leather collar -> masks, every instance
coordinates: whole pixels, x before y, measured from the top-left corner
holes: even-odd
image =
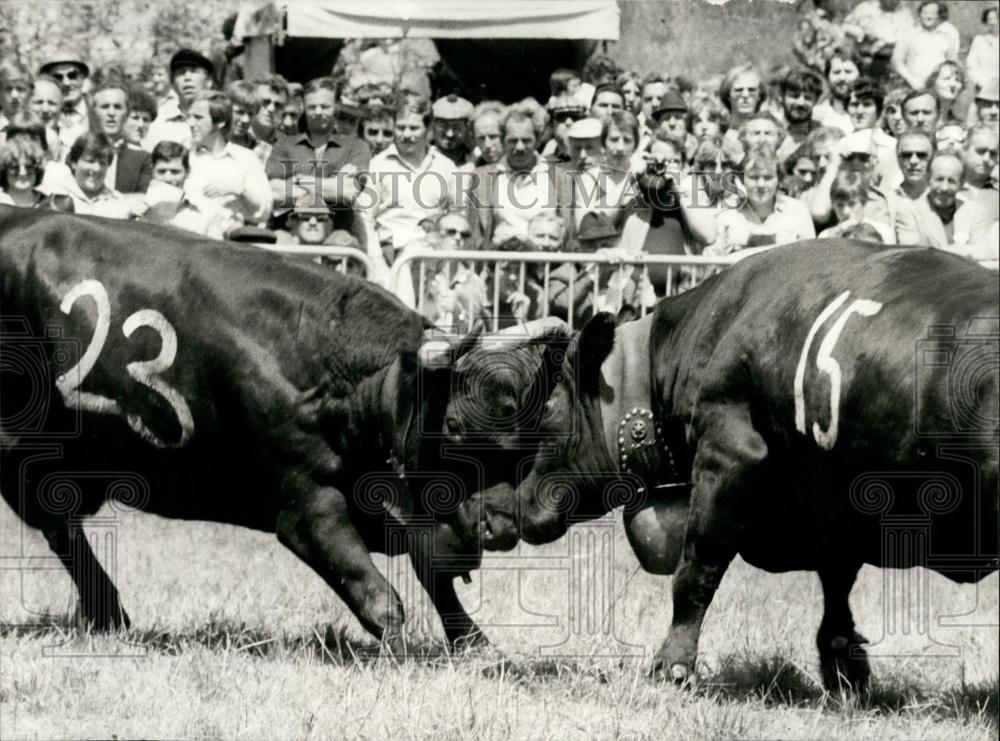
[[[381,392],[382,441],[384,450],[388,451],[386,464],[395,474],[395,487],[399,492],[395,502],[383,501],[386,511],[401,521],[410,513],[404,512],[396,505],[400,502],[410,501],[410,494],[406,489],[406,464],[410,461],[409,438],[415,414],[411,383],[401,383],[402,369],[402,360],[397,358],[390,366],[382,383]]]
[[[673,429],[664,430],[660,410],[652,390],[652,362],[650,340],[653,315],[649,314],[642,319],[626,323],[617,328],[614,349],[602,366],[602,386],[601,412],[606,446],[620,472],[634,474],[642,480],[648,490],[689,485],[674,449],[684,443],[673,434]]]

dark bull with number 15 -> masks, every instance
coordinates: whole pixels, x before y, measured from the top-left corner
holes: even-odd
[[[641,563],[650,572],[673,575],[673,622],[653,669],[681,683],[693,678],[702,621],[728,565],[736,555],[767,571],[811,570],[819,573],[826,609],[816,638],[826,686],[865,687],[870,676],[862,638],[856,631],[847,598],[862,564],[892,567],[925,566],[960,582],[973,582],[998,569],[998,375],[1000,368],[997,273],[936,249],[890,249],[840,240],[789,245],[747,259],[684,294],[662,300],[647,318],[617,327],[611,315],[597,315],[577,335],[553,330],[529,342],[497,349],[493,362],[481,362],[479,385],[537,390],[524,398],[545,400],[534,411],[522,409],[524,441],[535,439],[536,455],[516,490],[504,483],[471,498],[465,522],[481,521],[485,548],[510,548],[519,536],[532,544],[555,540],[571,525],[624,505],[625,530]],[[469,400],[454,397],[455,409],[464,409]]]

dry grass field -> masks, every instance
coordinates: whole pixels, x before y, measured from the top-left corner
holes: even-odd
[[[107,547],[102,558],[114,572],[134,628],[125,639],[77,634],[68,618],[76,596],[37,533],[24,533],[14,513],[0,504],[0,738],[441,739],[771,738],[800,739],[992,739],[997,738],[998,580],[995,574],[977,586],[958,586],[924,570],[893,572],[864,569],[852,597],[860,631],[872,641],[874,688],[868,701],[832,697],[822,692],[813,642],[822,604],[818,580],[810,574],[769,575],[738,561],[731,567],[709,614],[702,640],[703,682],[695,693],[653,683],[645,678],[650,653],[664,637],[670,609],[669,579],[641,572],[618,524],[609,517],[544,548],[523,547],[509,554],[491,555],[460,594],[506,660],[491,652],[393,662],[373,655],[371,641],[329,588],[270,536],[215,524],[179,522],[105,507],[90,533]],[[440,634],[403,558],[378,561],[398,581],[416,637],[434,640]]]

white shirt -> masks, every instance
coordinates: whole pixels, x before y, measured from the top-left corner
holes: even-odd
[[[512,173],[502,159],[498,165],[501,171],[497,174],[496,189],[496,203],[494,207],[495,224],[493,238],[494,244],[500,244],[513,237],[527,238],[529,222],[537,215],[553,204],[554,183],[552,181],[552,165],[539,157],[534,167],[529,172]]]
[[[186,122],[186,117],[176,99],[170,99],[159,107],[156,119],[152,122],[142,143],[143,150],[150,151],[161,141],[175,141],[190,150],[192,142],[191,129]]]
[[[257,223],[266,221],[272,211],[273,195],[263,166],[254,152],[228,141],[218,155],[205,151],[193,151],[190,155],[191,171],[184,188],[193,196],[203,198],[226,212],[241,215],[245,223]]]
[[[812,119],[823,126],[840,130],[846,135],[854,132],[854,126],[851,117],[846,111],[842,112],[836,112],[829,98],[822,101],[815,106],[812,113]]]
[[[375,196],[370,206],[362,201],[366,196],[359,197],[360,213],[370,235],[373,231],[380,240],[386,233],[391,236],[393,246],[399,249],[423,233],[419,225],[421,220],[441,215],[454,203],[458,185],[455,164],[434,147],[430,148],[418,166],[412,166],[401,157],[395,144],[391,144],[387,149],[371,158],[369,166],[370,186]]]

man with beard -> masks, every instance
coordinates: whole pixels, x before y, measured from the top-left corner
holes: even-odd
[[[69,150],[80,135],[89,131],[89,112],[83,90],[84,82],[89,76],[89,67],[75,54],[65,51],[56,54],[39,67],[39,75],[49,75],[59,83],[63,97],[62,110],[58,120],[58,131],[60,141],[65,150]]]
[[[667,135],[685,142],[685,153],[687,158],[692,157],[697,147],[697,139],[688,130],[690,114],[688,105],[682,96],[674,90],[668,90],[662,97],[661,101],[653,113],[653,128],[657,131],[663,130]]]
[[[474,108],[470,102],[454,94],[451,94],[436,101],[432,107],[433,120],[432,127],[434,147],[442,154],[453,162],[455,166],[467,169],[472,169],[471,157],[472,153],[469,144],[469,124]]]
[[[860,59],[845,49],[841,48],[834,51],[826,66],[826,77],[830,90],[829,97],[815,106],[812,113],[812,119],[823,126],[840,129],[846,134],[851,133],[854,128],[846,108],[854,81],[860,76]]]
[[[188,109],[198,94],[209,89],[214,72],[214,66],[208,58],[193,49],[181,49],[172,56],[169,66],[171,83],[178,96],[176,101],[168,99],[160,108],[156,118],[151,125],[144,141],[144,148],[149,152],[162,140],[174,141],[190,149],[191,145],[191,130],[187,122]]]
[[[115,83],[108,83],[97,90],[92,97],[94,128],[107,136],[114,150],[113,160],[106,176],[106,185],[111,189],[123,193],[144,193],[152,178],[152,164],[150,154],[142,150],[128,147],[124,135],[124,127],[129,114],[129,93],[122,85]]]
[[[800,145],[811,131],[819,127],[819,123],[813,120],[813,111],[822,93],[823,87],[822,80],[814,73],[808,70],[792,70],[784,79],[781,86],[781,99],[787,134],[796,146]]]
[[[994,198],[992,204],[980,197],[966,197],[960,193],[964,167],[959,158],[949,154],[938,154],[930,162],[927,190],[916,199],[908,202],[894,213],[894,224],[899,244],[925,246],[946,249],[954,245],[964,245],[971,241],[979,241],[982,233],[988,231],[996,219],[997,209]]]

